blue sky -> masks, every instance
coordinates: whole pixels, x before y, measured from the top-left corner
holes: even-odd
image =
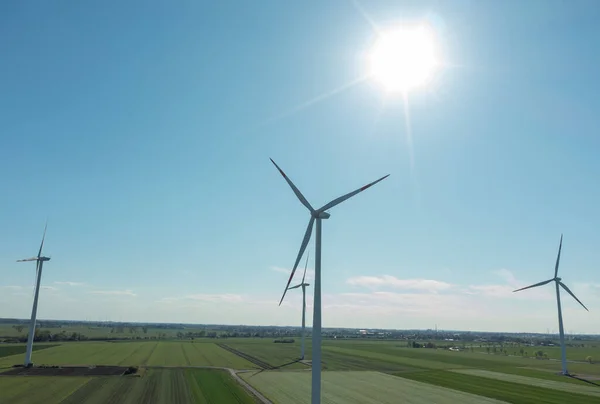
[[[14,262],[36,253],[46,217],[49,222],[45,253],[53,257],[44,270],[39,317],[48,318],[267,324],[299,324],[300,294],[292,292],[282,307],[276,306],[298,249],[309,215],[268,160],[274,158],[313,204],[318,206],[390,172],[390,178],[331,211],[332,218],[324,223],[323,260],[324,326],[366,327],[484,329],[546,332],[557,328],[552,288],[511,295],[511,289],[551,277],[560,233],[565,234],[561,275],[590,309],[589,314],[564,296],[566,330],[600,333],[599,214],[600,139],[594,114],[600,106],[597,75],[600,7],[593,0],[568,4],[558,1],[490,1],[418,2],[337,0],[328,2],[128,2],[0,5],[0,180],[4,189],[0,202],[0,317],[29,317],[35,265]],[[407,141],[407,122],[403,97],[388,95],[369,79],[350,85],[366,73],[365,56],[378,36],[369,21],[384,29],[403,22],[426,22],[433,27],[444,66],[429,87],[410,93],[408,104],[413,147]]]

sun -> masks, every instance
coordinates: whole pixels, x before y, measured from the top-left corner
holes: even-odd
[[[427,84],[430,80],[437,65],[434,38],[431,30],[424,26],[415,27],[401,27],[382,34],[376,42],[370,54],[370,75],[388,91],[400,91],[405,92]]]

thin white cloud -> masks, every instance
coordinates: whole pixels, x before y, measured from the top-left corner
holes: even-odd
[[[195,294],[187,295],[176,297],[166,297],[159,300],[158,302],[163,303],[169,303],[191,301],[201,302],[232,303],[241,303],[246,301],[241,295],[235,294],[229,294]]]
[[[123,296],[129,296],[133,297],[138,296],[131,290],[99,290],[90,292],[92,294],[102,295]]]
[[[446,282],[428,279],[400,279],[390,275],[384,275],[380,276],[358,276],[347,279],[346,283],[350,285],[371,288],[377,288],[387,287],[405,290],[414,290],[427,291],[435,293],[440,291],[444,291],[452,289],[455,286]]]
[[[14,290],[22,290],[23,288],[22,286],[12,285],[9,285],[5,286],[0,286],[0,288]]]
[[[42,291],[43,290],[56,291],[58,290],[58,288],[51,286],[41,286]]]
[[[504,281],[510,285],[515,286],[519,284],[519,283],[514,275],[510,270],[504,268],[493,272],[498,276],[505,280]]]
[[[185,299],[209,302],[240,302],[244,301],[241,295],[233,294],[194,294],[185,296]]]
[[[55,281],[54,284],[61,285],[65,285],[74,287],[79,286],[83,286],[86,284],[81,282],[63,281]]]

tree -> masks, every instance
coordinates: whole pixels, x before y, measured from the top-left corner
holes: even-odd
[[[24,327],[21,325],[14,325],[13,328],[19,333],[21,333],[22,332]]]
[[[525,350],[521,347],[519,351],[520,355],[523,356],[525,351],[523,351]]]
[[[148,327],[144,326],[143,328],[142,326],[142,330],[144,334],[147,334],[148,330]]]
[[[587,356],[586,359],[586,361],[590,363],[591,365],[593,362],[593,360],[591,356]]]
[[[488,346],[486,348],[488,355],[490,352],[491,348]]]

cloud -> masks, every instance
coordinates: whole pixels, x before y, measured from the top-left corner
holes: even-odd
[[[0,286],[0,288],[14,290],[21,290],[24,288],[21,286],[12,285],[9,285],[5,286]]]
[[[242,295],[232,294],[194,294],[192,295],[188,295],[183,297],[188,300],[192,300],[210,302],[230,302],[228,303],[234,302],[238,303],[243,301]]]
[[[51,286],[41,286],[41,289],[46,290],[54,291],[58,291],[58,288]]]
[[[358,276],[347,279],[346,283],[355,286],[360,286],[374,289],[382,287],[387,287],[406,290],[416,290],[427,291],[435,293],[452,289],[455,285],[441,281],[426,279],[400,279],[390,275],[383,275],[381,276]]]
[[[103,295],[124,296],[129,296],[133,297],[138,296],[131,290],[98,290],[100,291],[95,291],[89,292],[92,294]]]
[[[187,295],[176,297],[166,297],[157,301],[161,303],[188,302],[201,302],[224,303],[241,303],[247,301],[244,297],[238,294],[195,294]]]
[[[66,285],[75,287],[76,286],[83,286],[86,284],[81,282],[62,281],[55,281],[54,284],[61,285]]]
[[[507,283],[512,286],[518,286],[519,283],[514,275],[510,270],[504,269],[499,269],[501,270],[494,271],[492,272],[503,279]]]

